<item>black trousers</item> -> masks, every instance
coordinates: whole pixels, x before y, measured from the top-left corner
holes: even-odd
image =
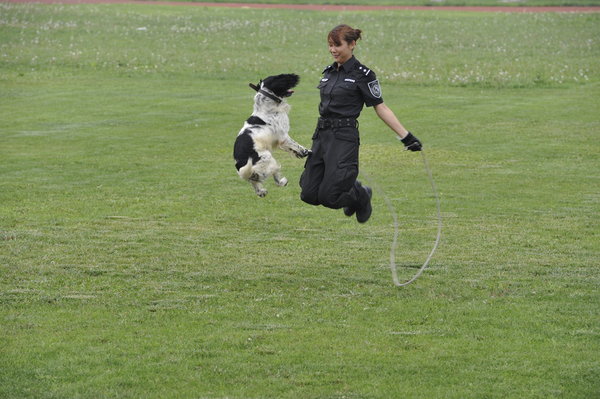
[[[312,151],[305,164],[305,169],[300,178],[301,194],[302,201],[314,205],[322,205],[329,208],[336,209],[348,207],[358,210],[370,200],[361,185],[357,180],[359,159],[359,147],[360,143],[359,132],[356,127],[346,126],[348,127],[335,127],[317,128],[312,138]]]

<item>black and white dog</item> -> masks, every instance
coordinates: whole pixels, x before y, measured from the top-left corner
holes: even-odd
[[[293,94],[293,89],[299,82],[299,76],[295,74],[283,74],[268,77],[260,81],[257,85],[249,84],[257,92],[254,98],[254,110],[251,116],[245,122],[236,139],[233,153],[238,174],[241,178],[250,182],[259,197],[263,197],[268,193],[262,184],[269,176],[273,176],[277,186],[285,186],[288,181],[281,173],[281,165],[273,158],[272,151],[277,147],[291,153],[300,158],[305,157],[311,152],[294,141],[288,134],[290,126],[288,114],[291,108],[285,99]]]

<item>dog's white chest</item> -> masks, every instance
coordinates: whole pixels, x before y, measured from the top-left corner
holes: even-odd
[[[280,113],[282,114],[277,114],[275,118],[273,118],[272,125],[276,135],[282,137],[281,133],[285,134],[284,135],[288,133],[290,127],[288,115],[286,114]]]

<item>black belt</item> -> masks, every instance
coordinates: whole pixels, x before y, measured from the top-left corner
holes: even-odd
[[[357,128],[359,124],[357,119],[351,118],[324,118],[320,117],[318,120],[317,127],[321,129],[325,128],[342,127],[353,127]]]

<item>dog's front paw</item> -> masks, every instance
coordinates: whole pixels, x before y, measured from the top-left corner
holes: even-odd
[[[312,153],[312,151],[307,149],[303,149],[300,151],[295,153],[298,158],[302,158],[306,157]]]
[[[263,188],[264,189],[260,189],[256,190],[256,194],[260,197],[262,198],[266,196],[267,194],[267,190]]]

